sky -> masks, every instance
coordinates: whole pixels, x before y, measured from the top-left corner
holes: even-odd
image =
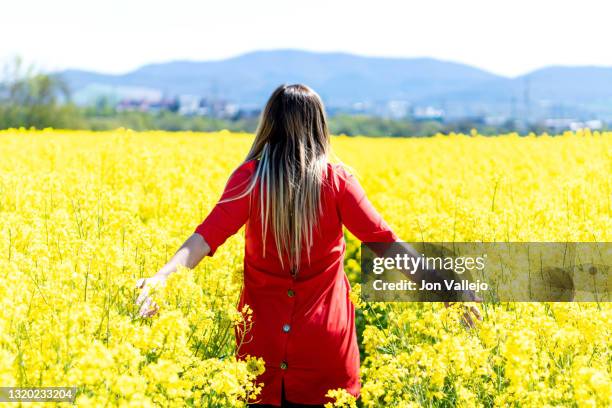
[[[108,73],[124,73],[148,63],[175,60],[212,60],[225,58],[256,50],[287,48],[327,52],[339,51],[368,56],[399,57],[430,57],[469,64],[501,75],[515,76],[549,65],[589,65],[612,66],[612,54],[609,50],[611,3],[607,0],[394,0],[361,1],[327,0],[294,1],[290,0],[174,0],[170,1],[140,0],[0,0],[0,60],[4,62],[17,55],[45,70],[76,68]]]

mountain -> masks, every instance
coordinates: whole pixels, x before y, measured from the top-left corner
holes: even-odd
[[[429,95],[424,102],[432,103],[436,98],[443,99],[446,106],[456,111],[461,106],[474,112],[490,112],[508,114],[516,113],[529,115],[536,118],[551,117],[571,117],[583,119],[599,118],[612,121],[612,67],[579,66],[550,66],[513,78],[498,78],[491,81],[481,83],[463,90],[435,96]]]
[[[496,78],[493,74],[466,65],[427,58],[410,59],[365,57],[341,53],[319,53],[291,50],[253,52],[225,60],[196,62],[192,61],[179,61],[147,65],[123,75],[109,75],[77,70],[68,70],[61,73],[76,93],[89,86],[98,86],[155,89],[167,94],[216,95],[241,104],[252,105],[261,105],[277,85],[284,83],[304,82],[317,90],[329,105],[341,106],[363,101],[373,102],[382,100],[422,98],[430,94],[456,91]]]
[[[178,61],[147,65],[126,74],[112,75],[76,70],[68,70],[61,73],[73,90],[76,100],[82,103],[90,102],[99,94],[132,95],[179,95],[184,94],[222,98],[246,107],[261,107],[274,88],[282,83],[303,82],[314,88],[330,107],[348,107],[356,103],[383,104],[390,101],[400,100],[419,105],[430,105],[444,108],[449,114],[457,116],[485,113],[492,114],[508,113],[518,106],[536,112],[553,107],[562,107],[569,113],[609,112],[612,118],[612,68],[590,67],[548,67],[517,78],[506,78],[467,65],[428,58],[387,58],[358,56],[344,53],[320,53],[294,50],[255,51],[226,60],[208,61]]]

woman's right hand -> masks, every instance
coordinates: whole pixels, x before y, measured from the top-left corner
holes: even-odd
[[[140,308],[138,314],[142,317],[150,317],[157,313],[158,307],[150,296],[152,289],[165,286],[167,277],[163,275],[154,275],[154,277],[137,279],[136,287],[141,290],[141,291],[136,301],[136,306]]]

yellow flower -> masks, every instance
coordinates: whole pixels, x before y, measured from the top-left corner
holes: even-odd
[[[245,157],[254,135],[237,133],[137,132],[123,129],[107,132],[14,129],[0,131],[0,357],[0,385],[80,387],[76,403],[83,406],[176,406],[243,407],[261,394],[262,384],[256,380],[266,366],[261,358],[235,359],[235,330],[241,338],[255,323],[251,309],[236,310],[242,284],[244,239],[240,232],[192,271],[181,267],[153,296],[161,311],[149,320],[136,316],[134,280],[154,274],[213,207],[230,173]],[[469,135],[438,135],[431,138],[331,138],[335,153],[356,170],[368,197],[400,238],[414,242],[500,241],[504,242],[591,241],[609,242],[612,223],[609,204],[612,133],[582,131],[560,135],[483,137],[471,131]],[[350,298],[357,308],[356,323],[363,344],[361,404],[365,407],[471,406],[612,406],[609,339],[612,328],[611,303],[508,303],[483,305],[484,321],[471,331],[460,325],[461,308],[419,303],[365,303],[360,298],[360,244],[347,232],[345,269],[352,286]],[[340,389],[327,394],[336,401],[327,406],[355,406],[354,397]]]
[[[343,407],[346,408],[357,408],[355,397],[349,393],[345,390],[340,388],[341,389],[329,390],[325,397],[334,398],[334,403],[325,403],[325,408]]]

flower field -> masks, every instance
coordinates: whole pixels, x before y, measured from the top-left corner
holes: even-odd
[[[245,157],[253,135],[222,132],[208,134],[116,131],[108,132],[0,130],[0,386],[76,386],[78,406],[245,406],[245,401],[256,401],[260,386],[254,380],[265,367],[261,359],[235,360],[234,326],[250,326],[235,308],[241,285],[243,235],[238,233],[196,268],[173,274],[164,290],[156,294],[161,313],[147,320],[137,317],[135,279],[153,275],[193,231],[216,202],[231,171]],[[362,303],[359,298],[359,243],[347,233],[346,270],[353,284],[362,359],[362,396],[357,402],[341,391],[330,391],[338,405],[371,407],[534,406],[604,407],[612,405],[612,307],[607,303],[510,303],[481,305],[484,320],[470,331],[461,326],[458,309],[435,303]],[[397,234],[405,241],[610,241],[612,226],[612,133],[579,132],[555,136],[499,136],[457,135],[412,139],[334,137],[332,145],[339,158],[354,169],[371,200]]]

